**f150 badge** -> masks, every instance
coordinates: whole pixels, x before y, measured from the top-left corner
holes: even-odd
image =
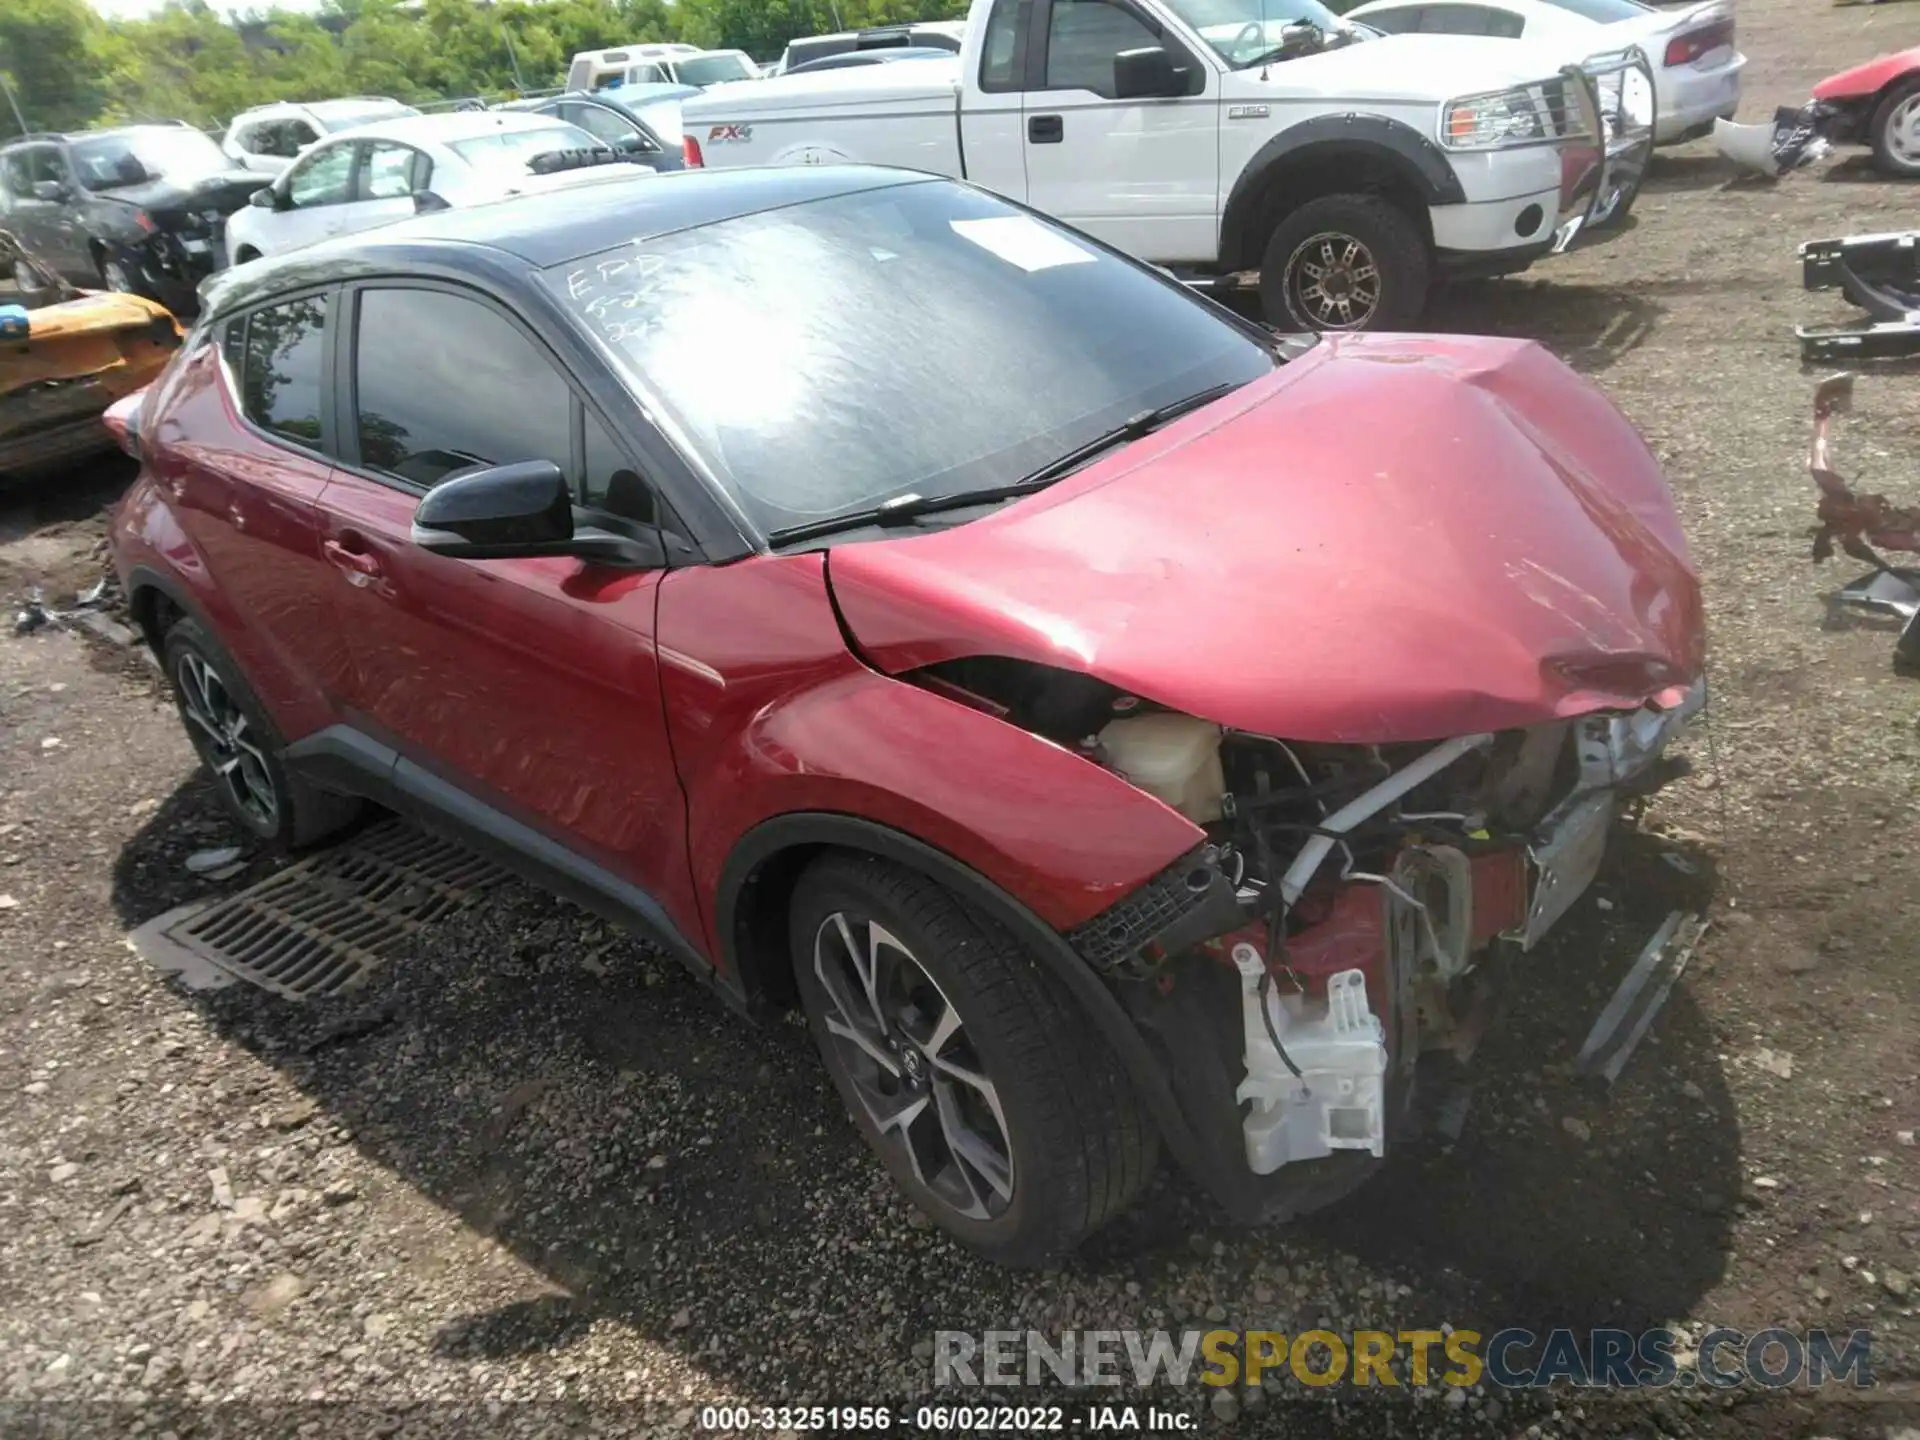
[[[751,124],[716,124],[709,129],[708,144],[722,143],[745,142],[751,139],[753,128]]]
[[[1265,104],[1241,104],[1229,106],[1228,115],[1229,120],[1263,118],[1268,118],[1271,108]]]

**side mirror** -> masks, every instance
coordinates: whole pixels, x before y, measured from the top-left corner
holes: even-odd
[[[428,214],[451,209],[449,202],[435,192],[428,190],[414,192],[413,199],[416,214]]]
[[[58,202],[67,198],[69,191],[65,184],[56,180],[43,180],[32,183],[32,193],[36,199],[49,202]]]
[[[249,207],[273,209],[278,208],[276,195],[272,187],[263,187],[252,192],[248,198]]]
[[[1183,67],[1176,67],[1167,51],[1155,45],[1117,53],[1113,62],[1115,92],[1118,99],[1165,98],[1186,94],[1188,71]]]
[[[570,489],[558,465],[540,459],[471,469],[441,482],[422,499],[414,514],[411,539],[422,548],[454,558],[481,559],[563,556],[632,568],[660,568],[666,564],[665,550],[657,531],[621,534],[593,526],[576,526]]]

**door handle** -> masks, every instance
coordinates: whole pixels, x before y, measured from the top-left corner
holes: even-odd
[[[382,573],[378,559],[372,554],[352,549],[338,541],[330,539],[323,542],[323,552],[328,562],[351,577],[376,578]]]
[[[1064,127],[1063,116],[1056,114],[1030,115],[1027,128],[1029,141],[1036,144],[1061,143],[1064,137]]]

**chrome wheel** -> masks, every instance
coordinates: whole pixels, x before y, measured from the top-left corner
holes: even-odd
[[[1915,93],[1899,103],[1888,118],[1884,137],[1887,151],[1902,166],[1920,172],[1920,93]]]
[[[137,288],[129,272],[117,258],[108,257],[102,260],[101,271],[102,277],[108,290],[123,293],[134,293]]]
[[[1337,232],[1322,232],[1305,239],[1290,255],[1285,274],[1288,303],[1297,319],[1319,331],[1361,329],[1373,318],[1381,300],[1380,270],[1371,251],[1355,237]]]
[[[876,921],[838,910],[821,923],[813,942],[812,967],[825,995],[821,1018],[841,1067],[884,1146],[901,1154],[917,1181],[967,1219],[991,1219],[1007,1211],[1014,1194],[1012,1149],[999,1097],[954,1006],[904,944]]]
[[[183,713],[196,748],[239,812],[264,834],[271,835],[279,826],[280,802],[267,760],[244,713],[216,671],[207,661],[191,650],[181,652],[174,673]]]

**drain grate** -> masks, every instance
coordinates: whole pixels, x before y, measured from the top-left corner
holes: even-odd
[[[345,843],[298,862],[230,897],[179,908],[145,925],[131,937],[135,949],[160,968],[179,972],[186,982],[221,984],[226,974],[294,1000],[331,996],[356,987],[414,934],[481,898],[487,888],[509,878],[502,869],[462,848],[396,820],[383,822]]]

